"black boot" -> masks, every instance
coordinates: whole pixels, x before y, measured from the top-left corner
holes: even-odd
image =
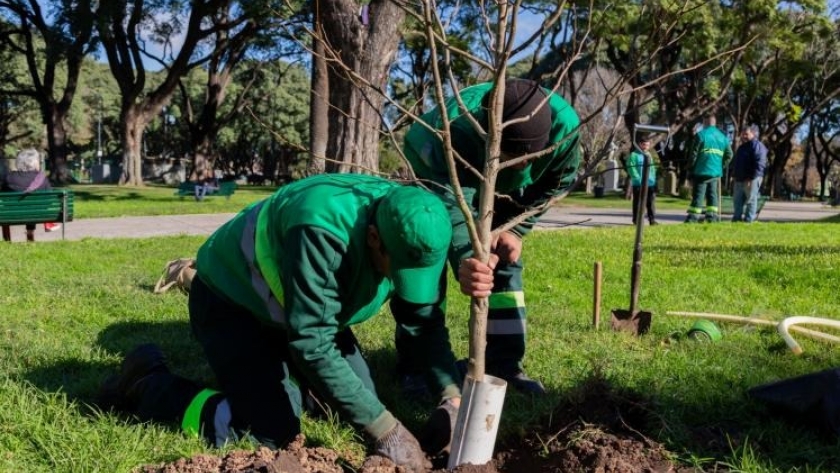
[[[544,385],[538,380],[530,378],[524,371],[520,370],[517,371],[504,373],[500,373],[496,376],[504,380],[515,389],[524,393],[538,395],[545,395],[546,391]]]
[[[109,378],[103,383],[98,396],[97,404],[104,410],[112,409],[132,414],[142,421],[179,422],[193,398],[202,390],[198,385],[186,379],[172,374],[166,366],[166,357],[156,344],[146,344],[137,347],[125,357],[121,365],[120,373]]]
[[[504,380],[513,388],[523,393],[538,395],[543,395],[547,393],[544,386],[540,381],[531,378],[519,367],[500,367],[488,365],[487,370],[488,374],[495,376]]]
[[[97,396],[96,404],[104,410],[134,411],[139,402],[137,390],[137,385],[146,378],[156,373],[169,373],[165,356],[156,344],[144,344],[135,348],[123,359],[119,373],[106,379],[102,385]]]

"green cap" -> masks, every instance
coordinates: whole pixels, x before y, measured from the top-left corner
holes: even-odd
[[[418,187],[398,186],[388,192],[382,199],[377,208],[375,218],[380,237],[390,258],[391,275],[397,295],[406,301],[417,304],[427,304],[436,302],[438,298],[439,285],[452,235],[452,228],[448,213],[439,197]]]

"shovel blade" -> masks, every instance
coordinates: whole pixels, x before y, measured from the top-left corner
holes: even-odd
[[[625,331],[633,333],[635,335],[641,335],[647,333],[651,327],[652,313],[645,311],[638,311],[632,312],[628,310],[612,309],[611,324],[612,329],[616,331]]]

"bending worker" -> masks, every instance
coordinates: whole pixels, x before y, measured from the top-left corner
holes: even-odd
[[[716,127],[716,119],[713,115],[709,115],[704,118],[704,128],[697,133],[690,156],[692,163],[689,169],[692,186],[692,198],[685,223],[696,223],[700,221],[704,213],[703,204],[705,200],[705,222],[710,223],[720,221],[718,181],[722,176],[724,167],[732,157],[733,153],[727,136]]]
[[[154,345],[142,345],[124,359],[120,373],[105,382],[101,394],[101,406],[128,411],[142,420],[179,421],[185,430],[201,434],[220,445],[234,433],[248,431],[267,446],[284,447],[300,432],[301,389],[307,389],[369,435],[374,442],[374,451],[413,471],[423,471],[426,459],[416,439],[381,403],[350,327],[373,317],[392,294],[411,304],[432,304],[440,301],[439,283],[451,237],[448,215],[439,198],[427,191],[363,174],[318,175],[284,186],[272,196],[249,207],[218,229],[198,251],[196,275],[189,292],[189,313],[192,330],[214,372],[220,391],[208,389],[168,372],[163,353]],[[445,325],[436,320],[403,319],[413,326],[423,365],[452,422],[460,403],[459,378]],[[479,295],[490,291],[481,274],[474,283],[466,283]]]
[[[493,227],[501,225],[529,209],[538,206],[574,182],[580,161],[577,130],[579,123],[578,115],[564,99],[529,80],[511,79],[506,82],[502,121],[530,117],[503,128],[501,147],[502,161],[546,150],[545,154],[533,160],[501,171],[497,177]],[[489,299],[486,356],[487,373],[506,380],[511,386],[521,391],[539,394],[545,393],[542,383],[527,376],[522,365],[525,352],[525,304],[522,276],[522,241],[538,218],[533,217],[499,236],[492,249],[499,260],[493,271],[494,286]],[[471,255],[472,249],[464,217],[453,196],[441,139],[435,132],[418,122],[411,126],[405,138],[404,152],[418,178],[442,184],[429,187],[440,193],[449,211],[453,229],[453,238],[448,261],[455,272],[463,259]],[[483,171],[486,159],[486,144],[466,115],[462,115],[457,101],[453,97],[446,102],[446,111],[451,120],[451,140],[455,151],[476,170]],[[397,326],[398,367],[404,390],[419,392],[414,353],[424,353],[412,345],[411,327]],[[484,83],[461,90],[460,97],[472,116],[486,129],[488,124],[487,104],[493,83]],[[458,175],[466,200],[474,212],[478,204],[480,180],[459,162]],[[390,304],[393,314],[413,312],[443,317],[442,306],[419,306],[395,297]],[[442,125],[440,110],[436,108],[421,117],[422,122],[439,129]]]

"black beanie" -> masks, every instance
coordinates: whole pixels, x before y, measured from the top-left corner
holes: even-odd
[[[503,111],[503,123],[515,118],[530,116],[533,112],[534,114],[530,119],[509,125],[504,128],[502,134],[501,150],[508,155],[518,156],[541,151],[547,147],[552,123],[551,110],[546,99],[546,94],[537,82],[521,79],[511,79],[506,81]]]

